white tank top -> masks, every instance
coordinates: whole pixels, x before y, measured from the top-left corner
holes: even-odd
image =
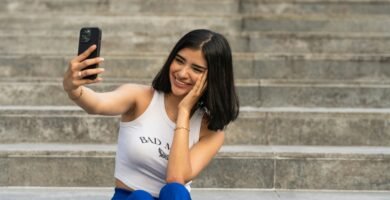
[[[120,122],[118,141],[115,164],[115,177],[131,188],[136,190],[141,189],[147,191],[154,197],[158,197],[160,190],[165,184],[167,164],[168,164],[168,157],[172,143],[175,124],[168,116],[165,109],[164,98],[164,93],[155,91],[151,101],[144,113],[134,120],[129,122]],[[189,149],[199,140],[200,127],[203,115],[203,111],[198,109],[193,115],[190,120],[190,126]],[[184,186],[190,191],[190,185],[192,180]]]

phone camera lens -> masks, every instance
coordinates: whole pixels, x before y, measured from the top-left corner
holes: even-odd
[[[81,42],[84,42],[85,43],[90,41],[91,37],[91,30],[89,29],[84,29],[81,31],[81,35],[80,39],[81,37]]]

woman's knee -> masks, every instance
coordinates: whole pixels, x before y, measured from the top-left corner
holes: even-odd
[[[162,200],[172,199],[189,200],[191,199],[190,194],[186,187],[179,183],[174,182],[166,184],[162,189],[161,188],[159,199]]]

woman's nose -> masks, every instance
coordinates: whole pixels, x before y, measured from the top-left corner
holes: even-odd
[[[179,78],[188,78],[189,74],[188,73],[188,68],[190,68],[186,66],[184,67],[178,72]]]

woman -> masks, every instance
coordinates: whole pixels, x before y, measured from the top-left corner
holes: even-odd
[[[230,47],[226,39],[220,34],[207,30],[194,30],[183,36],[174,47],[163,67],[153,80],[152,86],[125,84],[110,92],[98,93],[82,85],[96,83],[102,81],[100,77],[94,80],[83,79],[83,77],[104,72],[103,68],[83,70],[87,66],[102,62],[103,58],[86,59],[90,53],[94,51],[97,46],[91,46],[88,50],[71,60],[63,81],[64,90],[68,93],[69,98],[90,114],[111,115],[121,115],[115,170],[116,186],[113,200],[136,199],[190,199],[190,183],[207,165],[217,153],[224,141],[224,134],[223,130],[229,123],[237,118],[239,110],[238,98],[235,91]]]

